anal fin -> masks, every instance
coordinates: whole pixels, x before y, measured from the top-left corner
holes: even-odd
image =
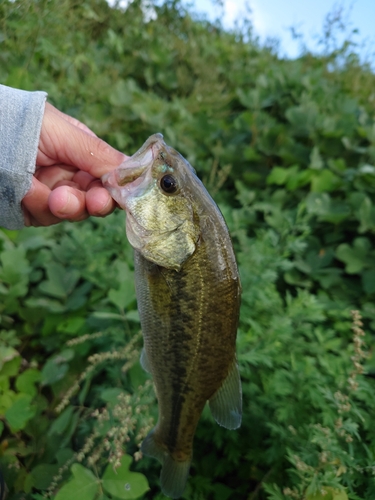
[[[151,373],[151,369],[150,365],[149,360],[146,353],[145,348],[143,347],[141,352],[140,359],[140,363],[142,367],[147,373]]]
[[[221,386],[209,401],[209,405],[212,415],[218,424],[228,429],[236,429],[241,426],[242,414],[242,394],[240,377],[237,363],[235,359],[228,374],[228,375]]]

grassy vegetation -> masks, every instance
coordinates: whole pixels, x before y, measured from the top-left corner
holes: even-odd
[[[375,76],[346,43],[318,57],[308,53],[295,60],[285,60],[244,33],[227,33],[219,27],[193,17],[174,0],[155,8],[157,19],[147,20],[137,0],[125,11],[110,8],[104,0],[5,0],[0,3],[0,82],[13,87],[48,90],[51,103],[81,120],[114,146],[131,155],[151,133],[162,132],[167,142],[181,152],[197,170],[223,212],[231,232],[239,262],[243,291],[238,350],[244,393],[244,420],[240,430],[232,433],[216,425],[205,411],[197,431],[191,476],[184,498],[188,500],[373,500],[375,496],[375,402],[373,340],[375,329],[375,119]],[[158,413],[151,384],[137,361],[142,342],[134,292],[132,252],[125,235],[124,213],[118,212],[105,219],[13,232],[0,229],[0,464],[12,498],[71,500],[74,491],[83,500],[140,498],[162,500],[158,485],[159,467],[155,460],[139,457],[138,446]],[[117,476],[110,465],[121,461]]]

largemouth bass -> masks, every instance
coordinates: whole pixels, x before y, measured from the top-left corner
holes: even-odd
[[[144,341],[140,364],[152,375],[159,407],[158,423],[140,446],[143,453],[157,459],[162,463],[161,486],[163,493],[172,498],[179,498],[183,493],[191,464],[194,433],[207,400],[214,419],[221,425],[229,429],[237,429],[241,423],[242,406],[241,385],[236,358],[235,345],[240,303],[240,280],[229,233],[221,213],[190,165],[178,152],[166,145],[161,134],[153,134],[135,154],[116,169],[102,178],[103,184],[122,208],[126,210],[126,229],[128,240],[134,249],[136,293]]]

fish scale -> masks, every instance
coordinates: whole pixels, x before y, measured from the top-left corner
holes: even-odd
[[[134,248],[135,284],[144,343],[144,349],[141,359],[142,366],[152,374],[158,401],[159,415],[157,424],[144,441],[141,448],[144,453],[158,459],[162,463],[161,484],[163,493],[173,498],[179,498],[184,490],[192,458],[194,433],[207,400],[215,420],[221,425],[230,429],[240,427],[242,407],[241,387],[236,359],[235,345],[240,303],[240,282],[231,240],[224,220],[218,208],[189,164],[181,155],[165,144],[160,133],[149,138],[141,149],[115,171],[105,176],[102,181],[117,202],[130,214],[127,220],[127,235]]]

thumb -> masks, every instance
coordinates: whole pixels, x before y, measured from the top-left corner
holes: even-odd
[[[42,124],[37,160],[37,165],[44,166],[49,166],[55,164],[61,164],[70,165],[87,172],[94,176],[99,178],[104,174],[112,170],[125,160],[126,156],[108,145],[107,143],[67,120],[65,119],[63,114],[57,113],[54,107],[47,103]]]

